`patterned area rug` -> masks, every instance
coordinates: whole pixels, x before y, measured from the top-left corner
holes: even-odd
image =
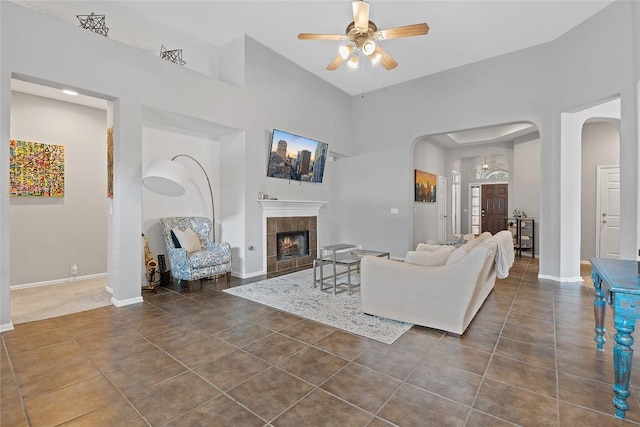
[[[318,288],[313,288],[313,275],[312,268],[290,274],[224,290],[225,292],[293,314],[353,333],[389,344],[393,342],[413,326],[409,324],[362,313],[361,309],[359,288],[356,287],[352,295],[348,295],[346,290],[334,295],[329,291],[323,292]],[[358,274],[352,274],[352,284],[358,284],[360,279]]]

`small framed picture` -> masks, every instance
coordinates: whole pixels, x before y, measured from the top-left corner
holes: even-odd
[[[427,172],[415,169],[415,185],[414,183],[415,202],[436,202],[436,195],[437,175]]]

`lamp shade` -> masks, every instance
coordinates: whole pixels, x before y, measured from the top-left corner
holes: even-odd
[[[189,172],[185,166],[172,160],[164,159],[156,159],[150,163],[143,178],[143,185],[149,190],[159,194],[176,197],[184,194],[189,180]]]

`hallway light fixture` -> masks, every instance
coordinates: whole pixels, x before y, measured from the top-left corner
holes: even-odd
[[[487,170],[489,169],[489,165],[487,161],[487,157],[485,155],[485,159],[483,165],[482,163],[482,168],[483,170]]]
[[[170,160],[164,159],[158,159],[154,160],[149,164],[142,180],[143,185],[152,192],[163,195],[174,197],[183,195],[186,191],[189,181],[189,173],[186,167],[182,164],[174,161],[180,157],[186,157],[194,161],[200,168],[204,174],[207,181],[211,201],[212,239],[215,243],[215,211],[213,193],[209,177],[201,163],[192,156],[185,154],[178,154]]]

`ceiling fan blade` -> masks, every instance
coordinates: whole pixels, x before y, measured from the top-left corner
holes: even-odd
[[[385,40],[413,36],[424,35],[428,33],[429,29],[428,25],[425,23],[423,23],[399,27],[377,31],[374,38]]]
[[[398,64],[397,61],[387,54],[383,49],[378,46],[377,45],[374,54],[376,53],[380,55],[381,56],[380,61],[380,62],[387,70],[391,70],[397,67]]]
[[[304,33],[300,33],[298,36],[299,39],[318,40],[348,40],[347,36],[345,35],[333,34],[324,34]]]
[[[369,3],[361,0],[356,0],[352,2],[352,4],[355,28],[363,29],[367,30],[369,23]]]
[[[325,68],[330,71],[336,70],[345,60],[341,55],[339,55]]]

